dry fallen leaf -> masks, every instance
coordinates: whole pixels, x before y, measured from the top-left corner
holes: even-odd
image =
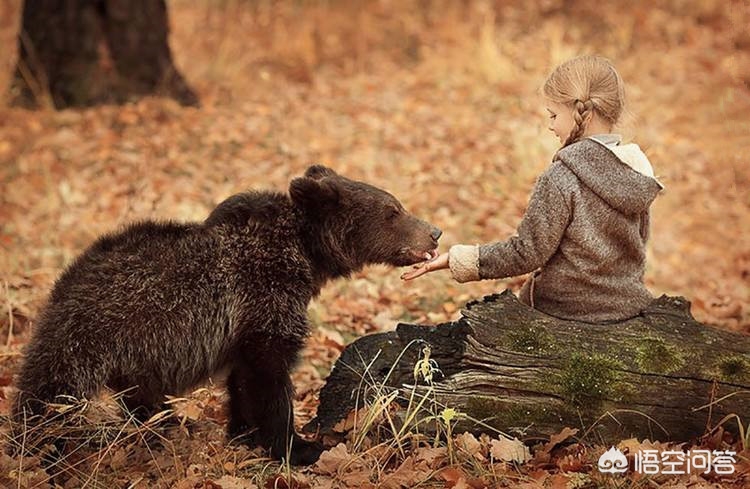
[[[241,478],[228,475],[224,475],[219,479],[212,481],[216,484],[222,489],[258,489],[258,486],[246,479]]]
[[[307,481],[303,480],[301,474],[293,474],[291,478],[281,474],[277,474],[276,476],[271,477],[265,482],[264,487],[266,489],[310,489],[310,485]]]
[[[438,467],[446,460],[448,453],[447,447],[443,446],[439,447],[422,447],[417,450],[415,456],[415,460],[417,463],[422,462],[426,463],[430,468],[434,469]]]
[[[334,474],[338,471],[340,466],[350,461],[351,457],[345,444],[341,443],[332,448],[323,452],[315,465],[316,472],[323,474]]]
[[[455,445],[469,455],[479,460],[485,460],[485,456],[482,452],[482,445],[473,434],[466,432],[465,433],[455,436]]]
[[[342,419],[333,426],[333,431],[337,433],[345,433],[351,430],[355,427],[357,423],[361,424],[363,420],[367,418],[369,408],[364,407],[357,410],[351,410],[346,418]]]
[[[543,453],[549,453],[558,444],[577,434],[579,430],[565,427],[557,434],[550,436],[550,441],[544,445],[542,449]]]
[[[397,489],[414,487],[416,483],[424,480],[426,476],[430,471],[427,467],[416,467],[412,456],[407,456],[407,458],[401,463],[397,469],[381,479],[380,486],[384,489]]]
[[[523,463],[531,459],[531,454],[529,448],[522,442],[516,438],[513,439],[501,438],[491,440],[490,451],[491,456],[496,460],[502,460],[500,461]]]
[[[465,484],[465,475],[463,471],[459,468],[455,467],[448,467],[440,471],[440,476],[446,483],[446,488],[456,488],[460,484]]]

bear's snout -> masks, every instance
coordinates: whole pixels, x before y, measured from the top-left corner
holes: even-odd
[[[386,262],[396,266],[407,266],[433,259],[438,256],[438,241],[442,234],[442,230],[427,222],[410,215],[399,226],[386,234],[396,239],[394,243],[399,246],[397,254],[386,259]]]

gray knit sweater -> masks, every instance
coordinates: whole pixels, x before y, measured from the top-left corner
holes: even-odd
[[[560,150],[551,165],[537,180],[525,214],[515,236],[506,241],[478,246],[456,245],[450,249],[449,264],[453,277],[460,282],[482,279],[498,279],[536,271],[525,283],[520,294],[521,301],[544,312],[561,318],[592,322],[605,322],[625,319],[637,315],[653,299],[643,283],[645,263],[645,245],[648,237],[650,205],[663,186],[654,178],[650,162],[636,144],[621,145],[618,135],[601,135],[584,139]]]

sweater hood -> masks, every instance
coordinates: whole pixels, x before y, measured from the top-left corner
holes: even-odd
[[[557,157],[566,167],[570,169],[583,184],[613,208],[626,215],[638,214],[646,211],[663,187],[655,177],[649,160],[636,143],[621,145],[619,136],[607,134],[586,138],[562,149],[557,153]]]

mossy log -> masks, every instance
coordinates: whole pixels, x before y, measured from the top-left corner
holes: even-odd
[[[487,426],[528,439],[558,433],[564,426],[580,428],[590,439],[606,443],[631,437],[676,441],[692,440],[733,412],[747,422],[750,415],[750,337],[702,325],[692,317],[688,300],[665,296],[655,300],[640,316],[614,324],[593,324],[561,320],[525,306],[509,291],[467,304],[459,320],[434,326],[399,324],[395,331],[363,336],[345,348],[321,391],[317,417],[305,429],[332,435],[335,425],[372,395],[374,384],[401,391],[401,398],[406,399],[415,385],[414,368],[427,344],[440,370],[432,384],[437,402],[465,414],[456,429],[487,433]],[[425,393],[429,387],[421,380],[417,389]],[[736,431],[735,419],[724,427]]]

